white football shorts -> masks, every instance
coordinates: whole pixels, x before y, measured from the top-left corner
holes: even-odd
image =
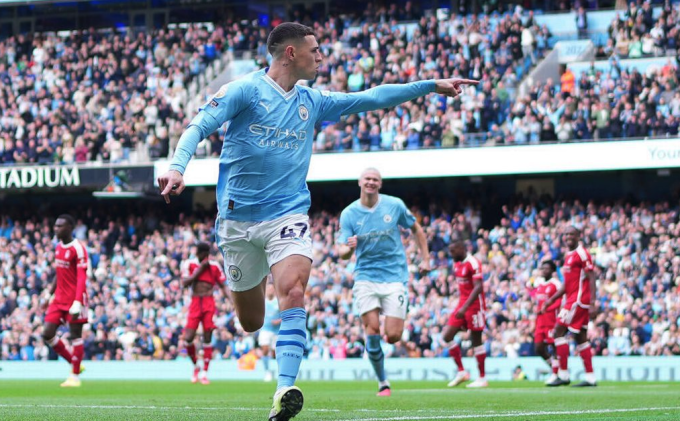
[[[395,282],[383,283],[367,281],[355,281],[353,288],[353,298],[356,304],[356,308],[360,315],[362,315],[377,308],[381,310],[382,314],[388,316],[402,319],[406,318],[408,303],[408,294],[405,285],[400,282]]]
[[[287,257],[293,255],[302,255],[312,260],[312,243],[308,215],[295,214],[281,217],[271,221],[255,222],[245,222],[229,220],[218,218],[215,227],[217,243],[224,257],[224,268],[230,289],[237,292],[246,291],[258,286],[269,273],[272,266]]]

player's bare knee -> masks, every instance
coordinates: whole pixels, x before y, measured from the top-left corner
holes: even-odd
[[[388,333],[387,336],[387,342],[390,344],[394,344],[400,341],[401,339],[401,333]]]

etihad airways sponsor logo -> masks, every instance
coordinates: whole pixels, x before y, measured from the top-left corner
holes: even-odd
[[[288,140],[294,139],[300,141],[306,140],[307,130],[301,130],[295,131],[295,129],[282,128],[257,124],[251,124],[249,127],[249,131],[253,134],[258,136],[267,137],[271,137],[279,139]]]

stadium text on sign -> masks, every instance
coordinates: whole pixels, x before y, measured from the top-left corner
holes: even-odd
[[[23,167],[21,168],[0,168],[0,189],[26,189],[36,187],[75,187],[80,186],[80,173],[78,167]]]

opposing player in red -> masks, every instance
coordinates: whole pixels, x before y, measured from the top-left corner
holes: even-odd
[[[60,386],[65,387],[80,387],[81,362],[83,358],[83,350],[82,329],[84,324],[88,322],[87,311],[88,298],[86,289],[88,265],[88,257],[86,249],[78,240],[73,238],[72,234],[75,224],[72,216],[64,214],[59,216],[55,221],[54,230],[59,243],[56,247],[55,253],[56,279],[52,286],[42,334],[44,341],[52,347],[57,354],[61,356],[72,364],[72,373]],[[57,328],[63,323],[69,323],[72,350],[69,349],[65,341],[56,336]]]
[[[550,348],[554,347],[554,339],[553,335],[557,320],[557,313],[562,302],[556,299],[550,307],[544,309],[543,306],[546,301],[562,289],[562,284],[554,275],[556,271],[556,264],[551,260],[546,260],[540,265],[541,279],[532,292],[536,302],[537,316],[536,316],[534,340],[536,354],[542,357],[551,368],[553,374],[546,380],[546,384],[554,382],[557,378],[557,374],[559,366],[558,360],[553,355]]]
[[[454,360],[458,368],[458,372],[455,378],[448,383],[448,387],[454,387],[470,379],[470,375],[464,368],[462,361],[462,355],[460,347],[453,339],[458,332],[465,330],[470,331],[473,348],[479,371],[479,378],[466,386],[470,388],[481,388],[489,386],[485,377],[485,364],[486,352],[482,340],[482,334],[485,327],[485,315],[486,307],[483,289],[483,282],[481,261],[467,253],[464,241],[460,240],[454,240],[449,247],[450,252],[454,261],[454,275],[459,287],[459,301],[457,307],[451,315],[443,334],[443,340],[448,343],[452,343],[449,349],[449,354]]]
[[[581,233],[576,227],[570,226],[565,231],[563,239],[569,251],[565,256],[562,271],[565,285],[543,304],[542,310],[550,308],[562,295],[566,293],[566,303],[559,313],[557,319],[557,323],[554,333],[556,353],[559,361],[559,367],[557,379],[546,386],[553,387],[571,384],[568,368],[569,346],[566,336],[567,330],[576,335],[577,350],[583,361],[585,372],[585,380],[573,386],[578,387],[593,387],[597,385],[592,363],[592,351],[587,336],[587,330],[589,319],[594,319],[597,314],[596,297],[596,282],[594,272],[594,267],[591,256],[579,242]]]
[[[228,296],[224,282],[226,278],[219,263],[209,261],[210,245],[206,243],[199,243],[196,248],[196,259],[187,260],[184,265],[182,283],[184,287],[192,287],[192,299],[189,310],[188,320],[184,332],[184,339],[187,344],[187,352],[194,365],[194,370],[191,383],[198,383],[200,374],[200,382],[206,385],[210,383],[207,376],[210,361],[212,357],[212,332],[216,327],[214,323],[215,305],[213,290],[215,286],[220,288],[224,296]],[[203,326],[203,371],[201,375],[201,368],[197,361],[197,352],[194,340],[199,324]]]

